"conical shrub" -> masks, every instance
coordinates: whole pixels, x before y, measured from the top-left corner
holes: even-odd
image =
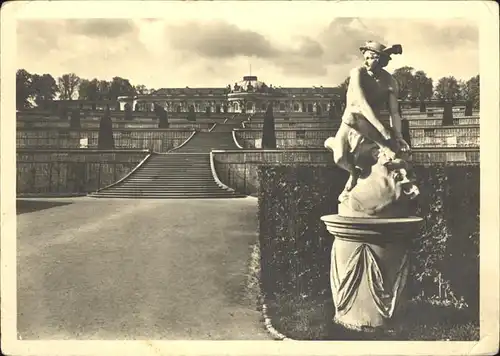
[[[100,121],[98,141],[98,149],[103,150],[107,150],[114,149],[114,142],[112,122],[109,106],[108,106],[103,116]]]
[[[262,149],[276,149],[277,143],[276,145],[275,124],[273,110],[273,104],[269,103],[265,114],[263,127],[262,144]]]

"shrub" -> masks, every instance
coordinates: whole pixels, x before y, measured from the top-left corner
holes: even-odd
[[[337,212],[337,199],[347,179],[347,174],[337,167],[303,166],[261,166],[259,170],[259,222],[261,251],[262,283],[263,290],[269,298],[274,299],[284,294],[304,297],[313,296],[318,298],[330,293],[329,276],[330,254],[333,238],[327,231],[319,217]],[[420,231],[413,241],[413,261],[409,287],[413,297],[420,296],[428,299],[439,293],[435,281],[441,274],[448,297],[459,300],[462,296],[470,307],[478,308],[479,250],[479,167],[416,166],[415,170],[421,192],[417,205],[417,215],[424,218]]]
[[[80,115],[80,110],[76,109],[71,112],[70,123],[70,128],[75,129],[79,129],[81,128]]]
[[[100,121],[99,129],[98,144],[98,149],[104,150],[109,149],[114,149],[114,141],[112,123],[109,107],[107,107],[105,112],[103,116]]]
[[[132,108],[131,104],[127,103],[126,103],[124,107],[125,111],[125,120],[131,120],[133,119]]]
[[[263,126],[262,145],[262,149],[276,149],[276,144],[275,125],[273,111],[273,104],[269,103],[265,114]]]
[[[158,120],[158,128],[168,128],[169,126],[168,119],[168,115],[166,110],[162,107],[156,104],[154,106],[154,111],[156,116]]]
[[[189,108],[188,117],[187,115],[187,120],[192,121],[196,121],[196,113],[193,105],[192,104]]]

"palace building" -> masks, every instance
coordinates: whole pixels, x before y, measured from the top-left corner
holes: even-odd
[[[137,95],[133,97],[118,97],[120,110],[124,110],[128,103],[134,111],[153,111],[155,104],[164,107],[166,111],[179,113],[191,111],[202,112],[256,113],[265,111],[269,102],[273,102],[275,112],[304,112],[321,114],[329,109],[329,105],[337,105],[341,98],[339,89],[332,87],[287,87],[274,87],[258,80],[257,76],[244,76],[242,80],[223,88],[164,88],[147,95]]]

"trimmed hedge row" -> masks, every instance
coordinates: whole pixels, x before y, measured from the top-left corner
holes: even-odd
[[[324,215],[337,213],[337,199],[347,179],[347,173],[336,167],[304,166],[260,166],[259,171],[260,190],[259,195],[259,228],[260,232],[262,288],[268,298],[275,299],[284,294],[307,298],[313,298],[330,294],[329,275],[331,249],[333,238],[327,231],[320,217]],[[416,203],[417,215],[424,218],[420,233],[413,243],[413,263],[410,290],[414,297],[431,298],[439,294],[437,280],[441,275],[441,291],[447,292],[447,297],[464,298],[470,307],[478,308],[479,280],[479,166],[435,166],[429,167],[415,166],[421,195]]]

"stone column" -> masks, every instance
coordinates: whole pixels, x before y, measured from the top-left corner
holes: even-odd
[[[418,230],[418,226],[422,219],[418,217],[398,218],[346,218],[339,215],[328,215],[321,218],[326,225],[328,230],[335,238],[332,248],[330,277],[333,300],[335,307],[334,322],[352,330],[366,331],[389,330],[396,326],[398,313],[404,306],[407,300],[406,289],[406,284],[410,269],[410,259],[409,254],[410,242]]]

